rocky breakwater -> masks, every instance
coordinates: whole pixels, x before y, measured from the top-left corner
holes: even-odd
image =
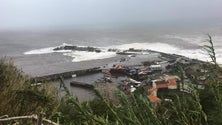
[[[64,46],[57,47],[53,49],[54,51],[63,50],[67,50],[78,51],[82,51],[95,52],[99,53],[102,51],[98,48],[86,46],[76,46],[70,45],[66,45]]]

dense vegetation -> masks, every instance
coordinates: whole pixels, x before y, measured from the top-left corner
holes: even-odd
[[[193,88],[191,93],[189,96],[179,95],[181,96],[175,95],[173,102],[165,101],[155,106],[150,103],[147,97],[147,93],[143,93],[137,92],[134,94],[127,96],[120,92],[116,96],[120,99],[118,103],[112,101],[107,99],[102,96],[92,101],[81,103],[76,98],[71,95],[67,89],[65,89],[67,93],[63,98],[59,98],[56,89],[47,85],[35,86],[31,85],[34,83],[28,76],[23,75],[23,73],[14,66],[12,61],[6,62],[4,58],[0,60],[0,116],[6,114],[10,116],[17,116],[35,114],[41,111],[45,112],[45,117],[61,124],[66,125],[84,124],[87,125],[103,124],[112,125],[166,125],[199,125],[197,124],[204,125],[217,125],[222,124],[222,91],[221,68],[217,65],[212,41],[210,37],[209,41],[210,45],[205,47],[212,59],[212,63],[210,63],[206,66],[209,72],[205,72],[208,77],[208,84],[204,90],[199,90],[194,87],[196,86],[190,86]],[[28,121],[18,121],[22,124],[32,124]],[[9,122],[5,123],[0,123],[1,124],[9,124]]]
[[[19,116],[23,115],[36,114],[40,112],[40,111],[44,111],[49,118],[53,113],[57,111],[57,107],[59,106],[59,99],[57,95],[57,90],[56,92],[54,88],[44,85],[40,86],[33,86],[33,81],[27,76],[25,76],[23,72],[15,67],[12,60],[10,60],[6,63],[5,59],[1,59],[0,62],[0,115]]]

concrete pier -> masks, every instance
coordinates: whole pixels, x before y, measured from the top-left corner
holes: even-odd
[[[65,79],[71,78],[75,76],[75,77],[78,76],[76,77],[80,76],[87,75],[95,73],[97,73],[101,72],[101,69],[98,67],[93,67],[95,68],[91,68],[83,70],[70,71],[61,73],[57,73],[49,75],[39,77],[35,77],[34,80],[37,82],[43,82],[52,81],[59,80],[61,76],[62,77]]]

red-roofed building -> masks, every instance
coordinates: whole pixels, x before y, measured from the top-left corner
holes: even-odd
[[[168,89],[177,89],[177,83],[175,79],[168,80],[169,84],[168,82]]]
[[[149,88],[148,91],[148,95],[149,93],[148,97],[151,102],[155,104],[156,104],[156,103],[161,101],[161,99],[157,97],[157,93],[158,89],[177,89],[177,80],[179,80],[179,77],[177,76],[171,76],[165,75],[161,77],[160,78],[160,79],[153,80],[152,88]]]
[[[151,94],[148,96],[148,97],[150,101],[150,102],[155,103],[161,102],[161,99]]]
[[[160,89],[158,88],[168,88],[168,84],[166,83],[162,84],[158,84],[157,83],[156,88]]]

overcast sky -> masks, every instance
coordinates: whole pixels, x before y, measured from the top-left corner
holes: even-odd
[[[157,24],[172,23],[176,22],[178,23],[183,22],[213,21],[217,20],[222,19],[222,0],[0,0],[0,29],[29,28],[33,28],[66,27],[83,27],[92,26],[96,27],[105,26],[119,26],[124,25],[131,26],[129,25],[148,24],[146,25]]]

